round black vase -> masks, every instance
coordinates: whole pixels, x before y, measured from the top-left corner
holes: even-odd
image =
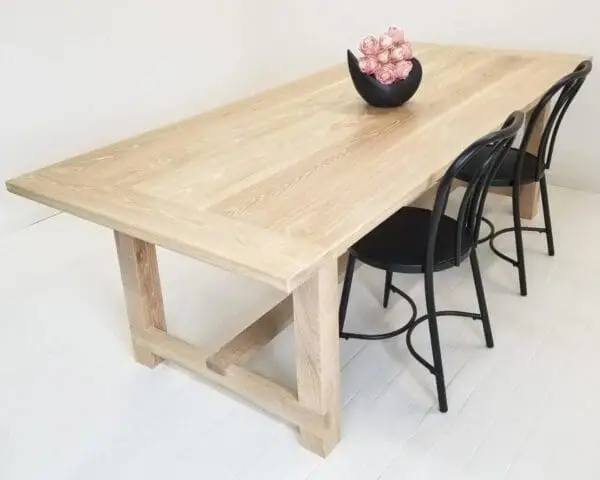
[[[415,58],[409,60],[413,63],[413,67],[408,77],[404,80],[388,85],[381,84],[373,76],[366,74],[360,70],[358,59],[349,49],[347,53],[349,71],[354,85],[361,97],[369,104],[375,107],[386,108],[397,107],[405,103],[415,94],[419,87],[422,79],[422,67],[419,61]]]

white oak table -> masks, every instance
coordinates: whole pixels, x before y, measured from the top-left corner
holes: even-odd
[[[400,108],[383,111],[366,106],[354,90],[344,64],[256,96],[7,181],[7,187],[11,192],[114,229],[136,361],[152,368],[164,359],[173,360],[299,427],[303,446],[325,457],[340,440],[338,322],[338,260],[352,244],[394,212],[433,187],[452,160],[469,142],[499,126],[512,110],[528,109],[549,86],[587,57],[575,55],[490,50],[481,48],[418,44],[415,49],[424,69],[424,82],[412,101]],[[280,304],[214,353],[167,334],[155,244],[259,280],[291,294]],[[293,392],[241,366],[245,361],[293,320],[296,338],[297,392]],[[524,196],[526,216],[536,215],[537,191]]]

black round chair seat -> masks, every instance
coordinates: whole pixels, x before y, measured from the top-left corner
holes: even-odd
[[[424,209],[411,207],[404,207],[360,240],[350,249],[350,253],[365,264],[388,271],[403,273],[424,273],[427,244],[430,235],[431,219],[432,211]],[[456,266],[456,241],[458,224],[456,220],[443,214],[438,226],[436,249],[434,253],[434,271],[440,271]],[[461,257],[461,262],[468,256],[473,246],[472,235],[465,231],[463,238]]]
[[[515,166],[518,160],[519,149],[511,148],[498,170],[491,183],[492,187],[509,187],[513,186],[515,174]],[[533,183],[539,180],[537,177],[538,161],[537,157],[530,153],[526,153],[520,183],[525,184]],[[457,179],[467,182],[471,180],[475,174],[475,170],[480,163],[476,161],[467,164],[465,168],[457,175]],[[484,159],[490,155],[492,148],[488,146],[483,148],[476,156]]]

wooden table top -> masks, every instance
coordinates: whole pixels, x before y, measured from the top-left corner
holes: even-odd
[[[383,110],[371,108],[360,99],[343,64],[255,96],[39,170],[6,182],[10,191],[124,233],[290,291],[306,279],[326,256],[341,255],[348,247],[398,209],[435,184],[454,157],[473,140],[499,126],[511,111],[526,108],[557,80],[574,69],[586,56],[494,50],[484,48],[418,44],[415,51],[425,70],[422,85],[412,101],[397,109]]]

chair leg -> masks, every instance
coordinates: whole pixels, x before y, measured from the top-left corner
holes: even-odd
[[[392,271],[386,271],[385,287],[383,301],[383,308],[387,308],[389,301],[392,283],[393,273]]]
[[[443,369],[441,351],[438,328],[433,289],[433,272],[425,273],[425,290],[428,318],[428,322],[430,337],[433,359],[434,374],[435,376],[439,407],[440,412],[447,412],[448,408],[446,390]]]
[[[478,260],[475,249],[473,249],[470,255],[470,260],[477,296],[485,338],[487,348],[492,348],[494,344],[491,326],[486,302],[484,289],[480,269]]]
[[[548,252],[549,256],[554,256],[555,252],[553,236],[550,213],[549,199],[548,196],[547,184],[545,176],[540,179],[541,200],[542,198],[543,211],[545,226],[547,240]]]
[[[341,337],[342,335],[343,329],[346,317],[347,309],[353,276],[354,275],[356,258],[351,254],[349,253],[342,292],[338,315],[339,325],[339,333]]]
[[[513,209],[513,215],[515,239],[517,254],[517,265],[519,272],[520,295],[527,296],[527,286],[526,279],[525,262],[523,246],[523,239],[520,212],[520,188],[516,188],[513,193],[512,197]]]

